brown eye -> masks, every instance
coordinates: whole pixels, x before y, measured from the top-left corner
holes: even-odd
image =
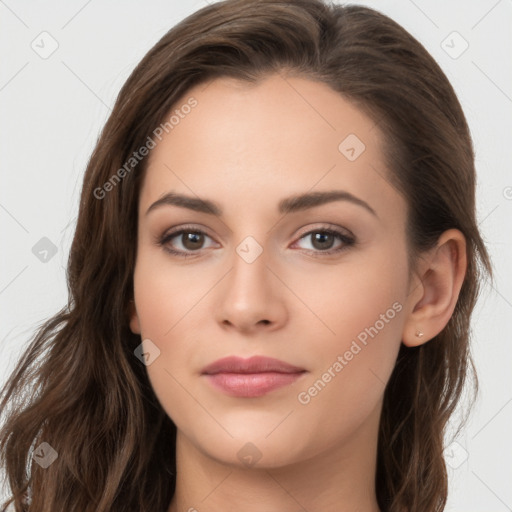
[[[313,244],[314,247],[320,250],[326,250],[331,249],[335,241],[335,237],[332,233],[324,232],[316,232],[308,236],[312,236]]]
[[[184,257],[199,256],[204,248],[212,247],[213,239],[201,230],[183,227],[181,229],[165,234],[158,240],[158,244],[167,252],[175,256]],[[311,248],[305,248],[308,252],[312,253],[316,256],[325,256],[344,251],[355,244],[355,238],[337,230],[324,228],[313,230],[300,237],[299,241],[306,240],[310,240]],[[206,239],[210,240],[210,245],[205,247]],[[335,245],[337,239],[339,243]]]
[[[355,238],[346,234],[333,229],[318,229],[310,231],[302,236],[299,241],[305,240],[310,241],[311,248],[304,248],[309,252],[315,253],[320,256],[338,253],[347,249],[355,244]],[[338,241],[337,247],[335,244],[337,239]]]
[[[195,250],[200,249],[204,241],[204,234],[199,232],[184,232],[181,236],[181,241],[184,247],[189,250]]]
[[[164,248],[164,250],[173,255],[185,257],[194,256],[200,253],[209,238],[211,247],[213,240],[207,234],[200,230],[185,227],[178,230],[165,234],[158,240],[158,244]]]

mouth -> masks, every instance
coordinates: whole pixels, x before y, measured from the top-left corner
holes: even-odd
[[[262,396],[272,391],[292,383],[308,372],[304,369],[276,359],[260,356],[255,356],[247,359],[231,356],[214,362],[203,369],[201,375],[205,377],[213,387],[230,396],[250,398]]]

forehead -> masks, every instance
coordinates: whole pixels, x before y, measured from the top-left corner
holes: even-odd
[[[248,200],[256,206],[275,205],[284,196],[309,191],[341,188],[378,205],[391,201],[398,208],[405,206],[396,190],[389,184],[382,154],[382,135],[373,121],[349,101],[325,84],[303,78],[287,77],[275,74],[254,85],[225,77],[191,88],[174,106],[175,122],[151,152],[140,198],[141,211],[166,192],[173,191],[204,197],[214,196],[229,209],[229,205],[248,208]],[[194,108],[182,108],[191,102],[191,97],[195,102]]]

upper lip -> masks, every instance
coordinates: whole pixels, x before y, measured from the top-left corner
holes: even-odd
[[[247,359],[234,356],[230,356],[218,360],[210,364],[204,368],[201,373],[211,375],[221,373],[238,373],[243,374],[271,372],[286,373],[293,373],[304,372],[304,369],[289,364],[280,360],[263,356],[254,356]]]

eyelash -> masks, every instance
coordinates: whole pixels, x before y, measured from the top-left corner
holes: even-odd
[[[318,233],[333,235],[339,239],[343,243],[340,247],[323,251],[321,250],[311,250],[303,249],[308,252],[322,255],[319,257],[341,253],[356,243],[355,238],[330,227],[321,227],[309,231],[303,234],[298,240],[302,239],[313,234]],[[167,252],[174,256],[185,258],[196,256],[200,250],[189,252],[178,251],[170,248],[167,243],[174,238],[185,233],[192,233],[201,235],[205,235],[210,238],[208,234],[202,230],[191,226],[183,226],[176,230],[166,233],[160,237],[157,237],[156,243],[160,246]]]

